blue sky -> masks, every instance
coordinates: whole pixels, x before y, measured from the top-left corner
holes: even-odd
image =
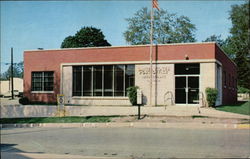
[[[152,1],[129,1],[115,1],[111,1],[28,1],[1,1],[1,64],[2,72],[6,71],[8,66],[3,64],[10,61],[10,48],[14,47],[14,62],[19,62],[23,60],[23,50],[33,50],[38,48],[51,49],[60,48],[61,43],[65,37],[75,34],[82,26],[92,26],[101,29],[109,43],[113,46],[127,45],[124,39],[123,34],[128,26],[127,22],[125,19],[133,16],[135,12],[143,7],[150,7]],[[159,0],[159,7],[171,13],[177,13],[177,15],[184,15],[190,18],[191,22],[195,25],[197,29],[195,33],[197,41],[200,42],[213,34],[220,35],[225,39],[229,34],[229,30],[231,26],[231,22],[228,18],[231,5],[236,4],[243,4],[245,1],[230,1],[226,0],[222,1],[177,1]]]

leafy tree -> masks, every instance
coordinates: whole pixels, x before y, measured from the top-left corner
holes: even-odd
[[[88,47],[105,46],[111,46],[111,44],[106,41],[108,40],[105,40],[105,36],[103,34],[101,30],[93,27],[84,27],[77,31],[77,33],[73,36],[69,36],[65,38],[61,45],[61,48],[71,48],[84,47]]]
[[[228,56],[234,61],[236,56],[236,54],[233,50],[232,45],[232,40],[230,36],[225,40],[224,39],[223,45],[221,47]]]
[[[222,38],[221,40],[221,35],[217,36],[218,35],[212,35],[210,36],[203,41],[204,42],[216,42],[219,46],[223,46],[225,42]]]
[[[229,37],[225,40],[224,41],[221,37],[221,35],[212,35],[210,36],[203,41],[204,42],[216,42],[224,51],[233,61],[235,58],[235,54],[232,50],[231,45],[231,38]]]
[[[23,65],[23,61],[21,61],[21,62],[13,64],[13,77],[23,78],[23,73],[24,69]],[[11,66],[9,66],[8,70],[2,74],[1,75],[1,79],[9,79],[11,76]]]
[[[160,11],[154,11],[154,36],[153,34],[154,43],[162,44],[169,43],[176,43],[195,42],[194,31],[196,30],[195,25],[191,23],[189,18],[185,16],[179,16],[179,17],[175,14],[171,14],[169,13],[165,10],[161,9]],[[150,11],[146,8],[142,8],[142,9],[136,12],[134,16],[134,17],[125,19],[127,20],[129,25],[127,31],[124,32],[124,36],[126,41],[130,44],[134,45],[143,44],[149,44],[150,42],[150,29],[151,25],[150,18],[151,20]]]
[[[231,35],[230,38],[230,48],[235,54],[235,63],[236,63],[238,67],[238,72],[237,70],[238,76],[238,82],[239,86],[244,87],[250,89],[250,65],[249,44],[249,1],[244,4],[240,5],[233,5],[231,8],[230,14],[230,18],[232,22],[232,27],[230,30]]]

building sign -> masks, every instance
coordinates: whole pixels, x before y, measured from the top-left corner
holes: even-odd
[[[157,66],[153,65],[152,70],[153,83],[154,82],[160,82],[160,80],[166,78],[168,73],[169,73],[170,69],[169,67],[165,66]],[[150,66],[146,66],[148,67],[142,67],[138,69],[138,75],[141,76],[142,79],[150,80],[151,73],[150,68]]]

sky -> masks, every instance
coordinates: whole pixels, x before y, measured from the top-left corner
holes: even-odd
[[[101,0],[87,1],[81,0],[83,1],[0,1],[1,9],[1,63],[1,72],[6,71],[9,66],[4,63],[10,63],[10,51],[12,46],[14,50],[14,62],[17,63],[23,60],[23,52],[26,50],[36,50],[37,48],[52,49],[58,49],[65,37],[73,35],[84,26],[92,26],[102,30],[102,31],[109,43],[113,46],[122,46],[127,45],[123,35],[129,25],[125,19],[134,16],[135,13],[143,7],[151,7],[151,0],[117,0],[107,1]],[[196,26],[195,37],[199,43],[200,42],[213,34],[220,35],[224,39],[230,34],[231,22],[229,18],[229,12],[231,8],[231,5],[244,3],[244,1],[214,0],[209,1],[207,0],[188,0],[184,1],[176,0],[159,0],[158,4],[160,8],[166,10],[170,13],[175,13],[179,16],[184,15],[190,18],[191,22]]]

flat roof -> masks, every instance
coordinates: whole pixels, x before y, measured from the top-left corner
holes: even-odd
[[[24,50],[25,52],[30,51],[51,51],[49,50],[53,51],[68,50],[77,50],[82,49],[80,50],[85,49],[102,49],[117,48],[122,48],[137,47],[147,47],[151,45],[149,44],[145,44],[147,45],[133,45],[117,46],[108,46],[92,47],[86,47],[70,48],[62,48],[54,49],[50,49],[38,50],[40,49],[34,50]],[[195,45],[210,44],[216,44],[216,42],[198,42],[194,43],[179,43],[163,44],[153,44],[154,46],[159,45],[157,46],[176,45]]]

